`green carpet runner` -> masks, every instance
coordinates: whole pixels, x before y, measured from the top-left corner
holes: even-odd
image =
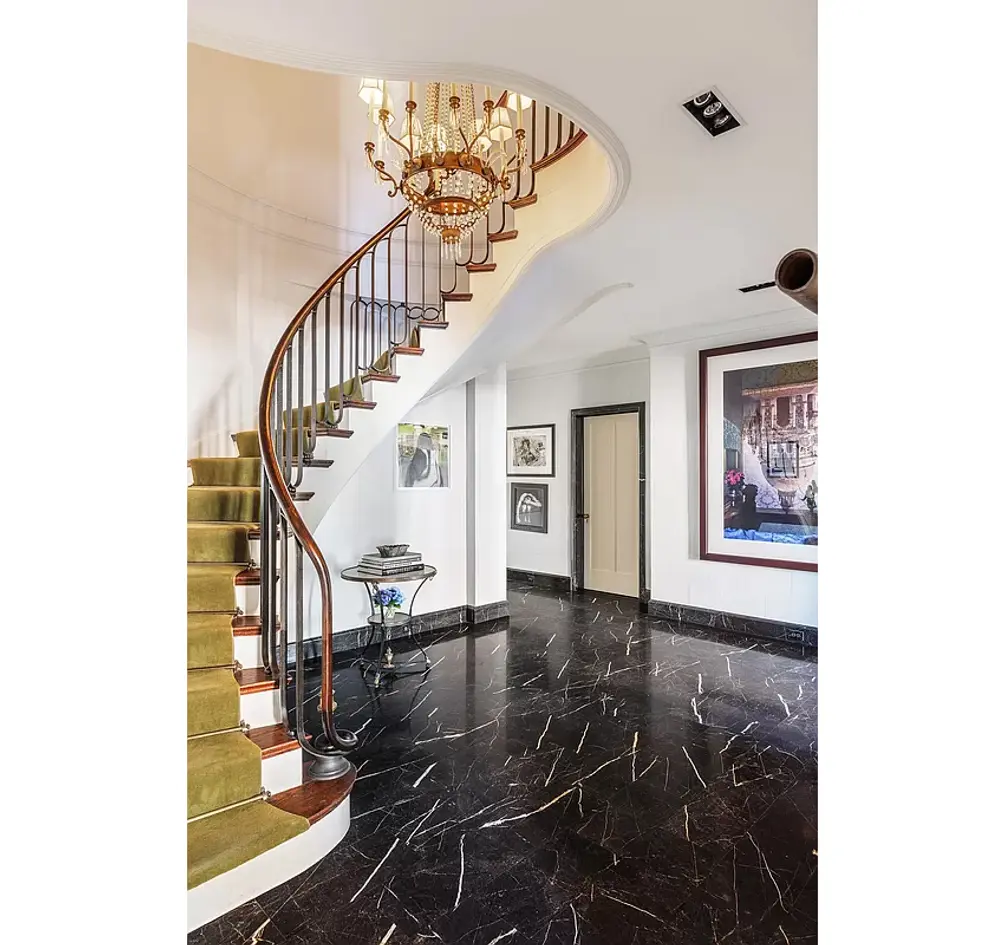
[[[308,820],[282,811],[262,800],[222,810],[258,794],[262,785],[261,752],[254,743],[237,729],[240,722],[240,693],[232,666],[234,655],[231,620],[236,607],[234,579],[250,562],[249,532],[258,527],[260,463],[256,430],[236,434],[239,457],[193,459],[190,463],[194,483],[188,490],[188,788],[188,818],[205,816],[188,824],[188,888],[194,887],[232,869],[308,829]]]
[[[261,800],[230,807],[255,795],[261,788],[261,752],[255,744],[237,729],[240,723],[240,693],[233,671],[233,635],[231,620],[236,607],[234,579],[250,562],[250,532],[258,529],[260,501],[260,454],[257,431],[249,430],[232,435],[239,456],[190,459],[193,483],[188,489],[188,818],[202,817],[188,824],[188,885],[190,889],[226,872],[309,829],[307,819],[287,813]],[[358,378],[343,384],[346,400],[362,401],[365,394]],[[301,418],[296,411],[295,425],[286,436],[298,450]],[[305,408],[302,420],[307,423],[314,409],[322,416],[322,404]],[[386,352],[377,362],[377,370],[389,370],[390,358]],[[409,345],[419,347],[418,330],[414,330]],[[333,387],[328,395],[337,400],[339,390]]]

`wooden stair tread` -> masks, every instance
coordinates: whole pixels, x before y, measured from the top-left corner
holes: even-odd
[[[451,301],[462,302],[471,301],[473,298],[473,292],[443,292],[442,297],[444,301]]]
[[[274,725],[251,729],[247,734],[248,738],[258,746],[261,751],[263,760],[298,749],[299,744],[295,736],[289,734],[282,724]]]
[[[327,427],[322,425],[318,425],[316,431],[316,436],[322,436],[344,438],[350,438],[354,431],[335,427]]]
[[[449,322],[444,320],[419,320],[417,323],[420,328],[435,329],[444,329],[448,327]]]
[[[261,634],[261,616],[238,615],[234,617],[231,624],[234,636],[255,636]]]
[[[261,573],[260,568],[251,568],[249,567],[237,573],[234,578],[234,586],[260,586],[261,580]]]
[[[302,464],[306,467],[317,468],[330,468],[335,461],[332,459],[310,458],[312,459],[305,459]]]
[[[516,239],[518,235],[518,230],[511,230],[498,233],[489,234],[488,239],[489,242],[498,242]]]
[[[517,209],[535,204],[538,199],[538,194],[530,194],[510,200],[508,205],[514,209]]]
[[[294,501],[307,501],[313,497],[314,492],[310,491],[298,491],[293,497]]]
[[[376,408],[377,404],[375,401],[359,400],[347,400],[343,402],[343,407],[354,409],[362,409],[371,410]]]
[[[395,346],[394,350],[395,354],[418,356],[424,354],[424,347],[406,346],[401,346]]]
[[[278,678],[268,675],[263,667],[249,667],[234,671],[234,675],[238,683],[241,696],[271,690],[278,688]]]
[[[351,771],[341,778],[324,781],[310,781],[275,795],[267,802],[286,812],[304,817],[312,825],[332,811],[348,797],[356,780],[356,772],[354,766]]]
[[[400,376],[395,374],[389,374],[369,373],[362,377],[363,382],[370,382],[375,381],[392,383],[396,383],[400,380]]]
[[[494,272],[498,264],[492,262],[490,263],[471,263],[467,264],[466,268],[469,273],[486,272]]]

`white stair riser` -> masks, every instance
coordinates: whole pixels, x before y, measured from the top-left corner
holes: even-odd
[[[247,668],[258,667],[262,665],[260,649],[261,645],[261,635],[247,636],[241,636],[234,636],[234,659],[240,663],[242,667]]]
[[[262,786],[272,793],[273,795],[299,785],[303,784],[302,771],[302,750],[296,749],[262,760]]]
[[[245,615],[252,616],[256,616],[260,615],[260,588],[256,585],[250,586],[235,586],[234,590],[235,594],[235,606],[240,608]]]
[[[240,696],[240,718],[252,728],[267,726],[281,723],[281,714],[278,689]]]

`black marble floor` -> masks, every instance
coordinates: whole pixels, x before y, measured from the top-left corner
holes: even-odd
[[[340,668],[335,679],[339,724],[360,733],[350,833],[330,855],[303,874],[189,935],[191,945],[264,943],[531,945],[765,945],[816,942],[817,670],[815,652],[677,627],[638,614],[633,602],[589,594],[575,598],[514,584],[510,589],[511,621],[468,635],[449,634],[428,647],[434,666],[426,681],[412,676],[376,698],[353,667]]]

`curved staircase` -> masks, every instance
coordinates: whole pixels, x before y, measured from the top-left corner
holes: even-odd
[[[326,563],[311,531],[366,456],[481,332],[506,291],[537,251],[586,222],[597,208],[581,198],[581,180],[597,174],[598,154],[579,147],[586,135],[548,108],[541,108],[539,131],[535,105],[530,134],[530,165],[471,239],[467,259],[446,263],[407,209],[350,256],[306,302],[280,339],[266,371],[259,406],[259,429],[233,433],[237,456],[192,458],[188,499],[188,851],[189,929],[193,929],[308,868],[341,840],[349,826],[349,797],[356,771],[346,759],[356,740],[333,725],[331,584]],[[320,727],[308,732],[304,704],[305,638],[321,635]],[[537,172],[569,155],[571,186],[563,186],[560,173],[544,188]],[[304,617],[305,580],[315,580],[321,601],[319,621]],[[451,332],[457,342],[444,345],[447,306],[460,306]],[[529,213],[525,245],[514,214]],[[537,206],[550,202],[552,213],[542,215]]]

